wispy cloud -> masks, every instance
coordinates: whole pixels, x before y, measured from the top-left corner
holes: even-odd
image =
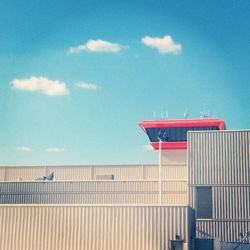
[[[92,83],[84,82],[79,82],[75,84],[75,86],[82,89],[91,90],[95,90],[100,89],[100,86],[97,85]]]
[[[56,148],[47,148],[47,150],[46,151],[50,153],[59,153],[66,152],[66,149],[64,148],[60,148],[54,147]]]
[[[161,38],[159,37],[154,37],[146,36],[141,39],[141,42],[145,45],[152,48],[157,49],[160,54],[173,54],[177,55],[181,53],[182,48],[181,44],[175,43],[170,35],[167,35]]]
[[[143,146],[144,150],[147,151],[152,151],[153,149],[153,147],[151,145],[147,144]]]
[[[114,43],[102,40],[88,40],[85,44],[79,45],[75,47],[71,47],[68,52],[74,54],[86,51],[87,52],[93,52],[112,53],[116,53],[120,52],[123,47],[124,49],[124,46],[117,43]]]
[[[24,146],[21,146],[17,147],[17,150],[21,152],[30,152],[33,150],[29,147]]]
[[[39,77],[31,76],[33,77],[22,79],[16,79],[12,80],[11,85],[12,83],[13,88],[20,90],[34,92],[40,92],[46,95],[51,96],[55,96],[68,95],[69,91],[64,82],[61,82],[57,80],[50,80],[44,77]]]

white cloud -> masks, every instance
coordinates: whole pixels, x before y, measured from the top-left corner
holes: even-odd
[[[157,49],[160,54],[178,54],[181,52],[182,48],[181,44],[179,44],[175,43],[170,35],[168,35],[161,38],[159,37],[153,37],[147,36],[141,39],[141,42],[145,45],[152,48]]]
[[[17,150],[21,152],[30,152],[33,150],[31,148],[24,146],[19,146],[21,147],[17,147]]]
[[[152,151],[153,149],[153,147],[149,144],[147,144],[143,146],[144,150],[148,151]]]
[[[50,80],[44,77],[38,77],[32,76],[32,77],[24,79],[13,79],[11,83],[14,88],[21,90],[35,92],[40,92],[49,96],[69,95],[69,91],[66,86],[64,82],[61,82],[57,80]]]
[[[92,83],[83,82],[79,82],[75,84],[76,86],[77,87],[82,89],[91,90],[96,90],[101,88],[97,85]]]
[[[66,152],[66,149],[62,148],[49,148],[48,147],[47,152],[52,153],[59,153]]]
[[[84,51],[91,52],[96,52],[113,53],[118,53],[124,46],[121,45],[116,43],[112,43],[107,41],[101,40],[88,40],[87,43],[74,47],[72,47],[69,49],[69,53],[79,53]]]

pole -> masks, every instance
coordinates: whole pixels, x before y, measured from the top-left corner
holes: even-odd
[[[159,170],[158,168],[159,172],[158,170],[159,177],[158,175],[159,179],[159,204],[163,203],[162,202],[162,191],[161,182],[161,178],[162,162],[162,141],[163,140],[159,139]]]

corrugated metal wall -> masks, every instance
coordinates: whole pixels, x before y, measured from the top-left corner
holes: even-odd
[[[197,219],[196,222],[197,237],[201,238],[204,237],[210,237],[214,238],[216,237],[220,239],[221,241],[230,242],[236,242],[240,240],[240,234],[249,231],[250,225],[250,219],[238,220],[237,219],[231,220],[228,219],[224,220],[207,220]],[[248,250],[250,248],[249,244],[248,246]]]
[[[49,173],[54,172],[56,180],[95,180],[97,175],[114,175],[114,180],[151,180],[158,179],[158,165],[95,165],[91,166],[48,166],[26,167],[0,167],[0,181],[16,181],[20,180],[27,181],[27,180],[31,181],[43,176],[47,176]],[[172,160],[163,164],[162,169],[162,179],[187,179],[187,165],[181,161],[176,160],[171,156]]]
[[[240,233],[244,233],[250,230],[250,151],[250,131],[223,131],[219,132],[192,132],[188,133],[188,157],[189,179],[189,201],[191,206],[196,210],[196,187],[203,186],[212,186],[213,214],[213,218],[204,220],[201,219],[197,220],[197,236],[201,236],[201,232],[205,235],[213,237],[218,237],[224,241],[236,241]]]
[[[0,204],[6,204],[11,203],[15,204],[24,203],[54,203],[67,204],[71,203],[94,204],[155,204],[159,203],[159,186],[158,181],[49,181],[38,181],[34,182],[0,182]],[[170,181],[162,181],[162,204],[187,205],[187,181],[183,180],[172,180]]]
[[[80,250],[84,249],[89,250],[156,250],[167,249],[169,239],[175,239],[175,235],[180,235],[186,243],[190,237],[188,229],[192,227],[188,214],[192,211],[187,207],[144,206],[96,206],[86,205],[68,206],[64,205],[56,206],[43,205],[35,206],[14,206],[0,205],[0,236],[1,234],[0,246],[0,250],[70,250],[68,249]]]
[[[225,131],[223,132],[190,132],[188,136],[188,149],[189,147],[188,155],[189,159],[188,163],[189,169],[189,180],[190,184],[249,184],[250,163],[249,146],[250,131]]]

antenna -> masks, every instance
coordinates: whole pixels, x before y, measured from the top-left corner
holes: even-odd
[[[189,114],[187,110],[184,112],[184,115],[185,119],[188,119]]]
[[[161,121],[163,118],[163,111],[161,109]]]
[[[167,121],[168,117],[169,114],[167,109],[165,112],[165,118]]]
[[[200,112],[200,118],[202,119],[209,118],[210,117],[210,113],[209,110],[206,112],[202,112],[204,111]]]
[[[155,115],[155,111],[153,111],[153,119],[155,119],[156,113]]]

